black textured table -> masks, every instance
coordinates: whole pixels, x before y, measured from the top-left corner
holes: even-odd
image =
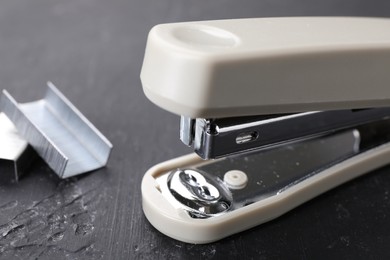
[[[180,21],[268,16],[335,15],[390,16],[390,2],[357,0],[327,1],[314,0],[278,1],[253,0],[243,1],[215,0],[211,1],[149,0],[138,1],[122,0],[2,0],[0,4],[0,85],[21,101],[30,101],[41,98],[45,90],[45,82],[51,80],[115,145],[107,168],[76,178],[61,181],[40,159],[33,165],[30,173],[24,176],[19,183],[0,185],[0,258],[8,259],[170,259],[227,257],[261,259],[270,259],[371,258],[388,258],[390,254],[390,167],[383,168],[339,187],[301,206],[278,219],[213,244],[203,245],[184,244],[164,236],[154,229],[144,217],[141,206],[140,184],[144,172],[154,164],[189,152],[178,140],[178,117],[156,107],[144,97],[139,78],[148,30],[155,24]]]

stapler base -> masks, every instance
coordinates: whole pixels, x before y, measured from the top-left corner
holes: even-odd
[[[343,183],[387,164],[390,157],[390,123],[388,119],[348,130],[285,145],[211,161],[202,161],[195,153],[156,165],[146,172],[142,182],[143,210],[150,223],[163,233],[175,239],[189,243],[201,244],[212,242],[271,220],[289,211],[307,201]]]

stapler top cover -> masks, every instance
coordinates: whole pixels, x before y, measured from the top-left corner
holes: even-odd
[[[263,18],[192,22],[157,25],[151,30],[148,39],[141,76],[145,94],[152,101],[168,111],[193,118],[211,118],[340,109],[363,108],[390,106],[390,19],[380,18],[325,17],[296,17],[292,18]]]

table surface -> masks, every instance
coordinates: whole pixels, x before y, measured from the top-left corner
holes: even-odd
[[[208,245],[194,245],[178,242],[159,233],[148,222],[142,213],[140,186],[143,174],[152,165],[190,152],[178,139],[179,118],[156,107],[144,97],[139,78],[148,30],[155,24],[182,21],[249,17],[322,15],[379,16],[390,17],[390,1],[336,0],[323,1],[317,0],[274,1],[256,0],[239,1],[227,0],[199,1],[161,0],[157,1],[103,0],[2,0],[0,4],[0,68],[1,88],[7,89],[17,100],[24,102],[42,98],[46,88],[45,81],[52,81],[115,146],[106,168],[78,177],[61,180],[40,160],[34,163],[30,172],[17,183],[0,185],[0,259],[156,259],[211,258],[224,256],[259,259],[279,258],[312,259],[337,257],[350,259],[390,257],[390,167],[383,168],[336,188],[268,223]]]

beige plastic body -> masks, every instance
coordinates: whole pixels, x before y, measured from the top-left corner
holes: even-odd
[[[195,219],[190,217],[184,210],[176,208],[169,203],[161,193],[155,178],[177,168],[185,167],[199,163],[201,160],[197,155],[193,154],[185,156],[159,164],[151,168],[145,175],[142,182],[142,187],[143,209],[147,218],[153,226],[166,235],[178,240],[189,243],[201,244],[212,242],[271,220],[281,215],[303,203],[345,182],[386,164],[390,155],[390,144],[385,144],[344,161],[313,176],[297,184],[274,196],[270,197],[220,216],[204,219]]]
[[[390,19],[380,18],[312,17],[297,17],[293,18],[266,18],[208,21],[156,25],[149,34],[141,76],[144,92],[149,99],[161,107],[176,114],[197,118],[209,118],[305,111],[339,109],[377,107],[390,105]]]

